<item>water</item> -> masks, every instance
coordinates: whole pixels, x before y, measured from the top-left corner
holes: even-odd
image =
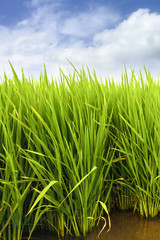
[[[102,240],[125,240],[123,239],[130,240],[156,240],[160,239],[160,218],[159,216],[153,219],[148,220],[148,219],[143,218],[136,214],[134,214],[130,212],[124,212],[112,211],[110,216],[111,218],[111,225],[112,223],[111,229],[108,233],[107,230],[107,226],[101,234],[99,239]],[[36,234],[32,240],[58,240],[58,237],[54,237],[52,233],[44,234],[46,233],[42,233],[38,235]],[[87,237],[83,238],[79,238],[79,240],[98,240],[98,235],[103,225],[102,223],[101,227],[96,228],[92,233],[89,233]],[[75,238],[71,238],[68,240],[76,240],[77,238],[73,237]]]

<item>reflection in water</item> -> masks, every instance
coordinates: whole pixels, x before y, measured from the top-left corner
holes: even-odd
[[[125,240],[123,239],[130,240],[156,240],[160,239],[160,218],[156,218],[151,220],[145,219],[136,214],[131,213],[117,212],[112,212],[111,215],[111,221],[112,225],[111,229],[107,234],[105,230],[104,230],[100,236],[100,240]],[[87,240],[97,240],[96,232],[90,234],[87,238]]]
[[[135,214],[128,212],[121,212],[113,211],[110,216],[111,216],[111,225],[112,223],[111,230],[107,233],[107,228],[102,232],[99,239],[102,240],[152,240],[156,240],[160,239],[160,217],[157,217],[151,220],[145,219],[136,214]],[[53,236],[51,233],[47,234],[36,235],[31,239],[40,240],[58,240],[58,238]],[[79,239],[80,240],[98,240],[98,234],[101,229],[100,227],[99,227],[92,232],[93,233],[89,233],[87,237]],[[75,236],[74,238],[70,238],[70,240],[76,240]]]

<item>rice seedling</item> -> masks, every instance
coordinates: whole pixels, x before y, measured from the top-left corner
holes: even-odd
[[[117,105],[118,109],[118,115],[119,125],[114,125],[117,129],[117,138],[116,136],[117,151],[126,156],[124,157],[126,158],[118,163],[121,170],[118,174],[118,176],[124,179],[123,184],[133,193],[129,196],[134,196],[133,208],[139,211],[141,215],[148,217],[149,216],[153,217],[157,215],[159,210],[159,160],[159,135],[157,130],[159,129],[159,84],[154,83],[150,75],[146,70],[146,84],[141,74],[138,82],[133,74],[130,82],[125,81],[125,85],[122,85],[123,91]]]
[[[49,80],[44,66],[44,73],[36,83],[33,79],[27,79],[22,70],[22,79],[18,78],[12,66],[13,78],[9,80],[5,74],[0,87],[0,128],[1,132],[0,141],[0,239],[7,240],[20,240],[24,235],[30,240],[35,229],[42,229],[56,232],[59,237],[67,235],[83,236],[107,216],[110,225],[109,213],[114,205],[121,209],[132,209],[147,217],[157,215],[159,211],[160,174],[159,159],[159,131],[159,116],[160,110],[159,103],[160,97],[159,82],[155,83],[146,69],[146,83],[140,73],[138,81],[133,72],[130,80],[124,73],[121,83],[116,83],[108,79],[103,82],[98,80],[95,71],[91,74],[88,68],[86,73],[83,68],[79,73],[71,63],[74,69],[73,75],[66,76],[61,69],[59,82]]]
[[[13,239],[21,239],[22,235],[24,231],[28,232],[30,238],[33,232],[36,227],[57,231],[58,235],[73,234],[77,236],[84,235],[92,228],[101,217],[107,207],[111,189],[113,182],[109,172],[114,154],[114,150],[112,150],[109,136],[109,123],[111,120],[112,112],[108,107],[103,90],[97,80],[90,79],[90,84],[84,70],[76,77],[70,80],[61,72],[61,82],[58,86],[56,82],[48,82],[46,71],[44,68],[44,78],[35,84],[26,79],[23,73],[20,82],[11,64],[13,74],[13,81],[6,78],[1,86],[1,92],[4,109],[3,116],[1,123],[5,135],[1,149],[6,169],[2,169],[2,173],[10,168],[10,175],[7,173],[1,177],[2,188],[6,188],[10,193],[6,199],[2,196],[2,210],[5,203],[8,211],[6,220],[3,218],[5,209],[1,213],[2,218],[1,227],[1,235],[5,238],[7,233]],[[98,103],[95,100],[95,95],[99,96],[99,91],[101,91],[100,99]],[[14,227],[10,226],[12,221]],[[104,205],[100,204],[101,199]],[[8,232],[5,230],[8,225]],[[93,89],[95,92],[93,96]],[[94,88],[91,87],[95,84]]]

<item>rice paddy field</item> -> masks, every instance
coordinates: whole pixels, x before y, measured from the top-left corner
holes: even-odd
[[[65,75],[60,68],[59,82],[53,79],[49,80],[45,68],[38,81],[35,81],[31,78],[26,78],[23,72],[20,80],[12,66],[13,78],[8,78],[5,73],[0,84],[0,240],[12,240],[31,239],[34,231],[45,230],[57,233],[59,239],[67,235],[77,236],[84,236],[96,226],[103,222],[105,227],[106,222],[111,228],[110,213],[114,207],[123,210],[129,209],[147,218],[158,216],[160,209],[160,82],[154,82],[149,71],[145,69],[145,77],[140,73],[137,78],[132,70],[130,78],[124,73],[120,82],[116,83],[112,80],[108,79],[102,81],[98,80],[95,71],[91,74],[89,69],[77,71],[74,67],[74,74]]]

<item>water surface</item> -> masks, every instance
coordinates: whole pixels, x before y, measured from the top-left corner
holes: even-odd
[[[107,231],[108,227],[107,226],[101,234],[99,239],[102,240],[152,240],[156,240],[160,239],[160,216],[150,220],[143,218],[138,215],[131,212],[124,212],[112,211],[110,216],[111,218],[111,225],[112,223],[111,229],[108,233]],[[64,239],[71,240],[77,240],[75,239],[84,240],[98,240],[98,235],[103,225],[102,223],[101,227],[95,228],[95,230],[91,233],[89,233],[87,237],[83,238],[66,238]],[[45,234],[47,233],[39,233],[38,235],[36,234],[32,240],[58,240],[58,237],[55,236],[54,237],[52,233]]]

